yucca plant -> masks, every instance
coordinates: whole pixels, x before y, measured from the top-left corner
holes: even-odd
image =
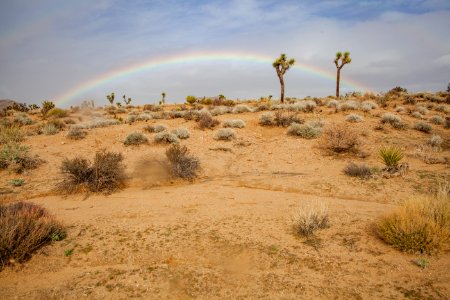
[[[388,168],[395,167],[397,167],[399,162],[404,156],[404,154],[402,150],[398,147],[394,146],[389,146],[391,147],[387,147],[380,149],[379,153],[379,157]]]

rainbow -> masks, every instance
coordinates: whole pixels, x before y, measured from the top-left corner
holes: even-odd
[[[258,63],[267,65],[271,65],[273,61],[273,57],[266,56],[258,54],[232,53],[225,53],[218,52],[214,53],[181,54],[152,59],[132,65],[110,71],[102,74],[78,85],[55,98],[58,105],[64,105],[94,88],[115,80],[129,76],[145,71],[153,70],[157,68],[175,65],[184,64],[204,62],[223,62]],[[327,71],[314,66],[302,63],[298,63],[292,68],[326,79],[335,80],[335,76],[334,72]],[[342,84],[359,91],[371,91],[371,89],[353,80],[347,78],[342,80]]]

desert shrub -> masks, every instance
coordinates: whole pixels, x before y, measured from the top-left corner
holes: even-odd
[[[186,97],[186,102],[192,105],[193,104],[196,102],[197,102],[197,98],[195,96],[189,95]]]
[[[422,119],[423,119],[423,115],[419,112],[415,112],[411,113],[411,116],[415,118]]]
[[[355,110],[359,108],[359,103],[355,101],[351,100],[349,100],[342,103],[338,106],[338,110],[343,111],[351,110]]]
[[[364,101],[363,103],[362,101],[360,108],[361,110],[366,112],[374,109],[378,108],[378,106],[375,102],[369,101]]]
[[[328,107],[337,108],[339,106],[339,102],[336,100],[329,100],[326,105]]]
[[[358,177],[363,179],[367,179],[373,175],[373,169],[368,166],[365,164],[358,164],[351,162],[350,162],[343,170],[346,175],[353,177]]]
[[[356,114],[350,114],[346,116],[346,121],[351,122],[362,122],[363,120],[364,119],[360,116]]]
[[[246,124],[245,123],[243,120],[237,119],[231,119],[233,120],[228,120],[224,121],[223,126],[223,127],[240,128],[244,128]]]
[[[419,113],[423,115],[427,114],[428,113],[428,109],[422,106],[419,106],[416,108]]]
[[[135,115],[128,115],[127,118],[127,123],[133,123],[137,120],[137,116]]]
[[[202,115],[201,113],[197,122],[200,129],[211,129],[215,127],[220,124],[220,121],[216,119],[212,118],[210,114],[202,113]]]
[[[148,125],[143,128],[144,131],[151,133],[157,133],[168,130],[167,129],[167,126],[166,126],[162,124],[157,124],[153,125]]]
[[[122,163],[123,157],[121,153],[110,152],[103,150],[96,153],[93,163],[84,158],[64,159],[60,168],[60,170],[64,177],[62,181],[58,185],[59,189],[67,193],[72,193],[82,189],[86,189],[93,192],[112,192],[124,186],[125,176],[125,169]]]
[[[114,125],[117,125],[121,123],[118,119],[108,119],[101,117],[97,117],[90,121],[89,122],[76,124],[76,127],[83,129],[87,129],[98,128],[106,127]]]
[[[422,132],[426,133],[430,133],[432,129],[431,125],[428,124],[423,122],[418,122],[414,125],[414,129],[415,129]]]
[[[404,99],[404,103],[403,101],[404,104],[414,105],[418,102],[417,101],[414,96],[407,95]]]
[[[301,101],[286,105],[285,108],[290,111],[296,111],[309,112],[313,112],[314,110],[317,106],[316,102],[309,100],[305,100],[307,101]]]
[[[28,117],[26,113],[20,113],[16,115],[14,119],[14,122],[19,124],[22,125],[28,125],[32,124],[32,120]]]
[[[388,123],[389,124],[394,128],[399,129],[404,129],[408,126],[404,123],[403,123],[400,117],[390,113],[387,113],[382,116],[381,121],[382,124]]]
[[[292,123],[296,123],[300,124],[305,123],[303,122],[305,121],[298,117],[297,113],[288,113],[280,111],[276,111],[274,115],[274,125],[284,127],[290,126]]]
[[[435,110],[440,112],[449,113],[450,113],[450,106],[446,105],[438,105],[440,106],[436,106]]]
[[[333,152],[337,153],[354,151],[360,143],[357,132],[350,128],[348,124],[342,123],[332,124],[325,129],[322,135],[321,143],[322,147]]]
[[[179,139],[186,139],[190,137],[190,134],[187,128],[178,128],[173,130],[172,129],[172,133],[176,135]]]
[[[50,123],[46,123],[41,129],[42,133],[46,135],[53,135],[58,133],[59,131],[59,129],[54,125],[56,124]]]
[[[319,127],[315,127],[310,124],[309,123],[305,124],[292,123],[288,129],[288,134],[291,135],[298,136],[307,139],[312,139],[317,137],[321,135],[322,129]]]
[[[272,113],[265,113],[261,115],[259,119],[259,124],[265,126],[270,126],[274,124],[274,117]]]
[[[143,107],[144,112],[145,110],[153,112],[156,112],[163,111],[163,107],[159,105],[149,104],[145,104]]]
[[[66,110],[58,108],[55,108],[57,107],[51,109],[46,113],[46,117],[51,118],[63,118],[68,117],[69,113]]]
[[[449,127],[450,129],[450,117],[446,117],[444,125],[444,128],[448,129]]]
[[[293,226],[296,233],[302,236],[310,236],[316,231],[320,229],[326,228],[329,226],[328,209],[327,205],[324,202],[318,201],[303,203],[297,214],[293,217]]]
[[[221,115],[232,112],[232,108],[231,107],[221,106],[215,106],[210,112],[212,116],[216,116]]]
[[[245,105],[239,105],[235,106],[232,112],[236,114],[237,113],[241,113],[252,112],[252,110],[249,106]]]
[[[167,132],[168,131],[164,131],[157,133],[154,137],[154,141],[157,143],[164,143],[168,144],[179,143],[179,138],[175,134]]]
[[[43,101],[42,104],[41,113],[43,116],[47,116],[46,115],[49,111],[55,107],[55,104],[51,101]]]
[[[49,242],[62,240],[66,235],[63,225],[56,220],[46,209],[39,205],[23,201],[10,204],[0,204],[0,270],[12,260],[16,262],[21,263],[29,259],[34,252]]]
[[[219,129],[214,135],[214,139],[217,140],[230,140],[235,138],[236,136],[235,131],[229,128],[222,128],[224,129]]]
[[[444,118],[441,117],[436,115],[437,116],[434,116],[430,118],[430,122],[437,125],[443,125],[445,121],[444,122]]]
[[[124,145],[128,146],[131,145],[138,145],[148,143],[148,139],[147,138],[144,134],[137,132],[133,132],[126,137],[124,141]]]
[[[399,106],[395,108],[395,112],[396,112],[400,113],[405,112],[405,108],[401,106]]]
[[[72,119],[68,118],[69,119],[65,119],[63,120],[64,124],[71,125],[76,123],[76,121]]]
[[[36,156],[31,156],[29,153],[29,147],[27,146],[18,144],[18,143],[11,142],[4,145],[0,151],[0,169],[10,168],[17,173],[22,173],[24,170],[37,168],[43,161]]]
[[[23,131],[17,126],[0,126],[0,144],[4,144],[12,142],[16,142],[15,143],[23,141],[25,139],[25,135]]]
[[[450,202],[447,197],[427,196],[423,196],[410,199],[404,202],[390,213],[380,218],[376,224],[377,233],[382,240],[400,250],[411,253],[418,253],[433,254],[448,248],[450,239]]]
[[[192,179],[196,177],[200,168],[200,162],[198,158],[190,154],[188,148],[185,146],[181,146],[176,144],[170,146],[166,151],[166,156],[168,160],[169,164],[169,168],[170,172],[173,176],[178,177],[185,179]]]
[[[398,147],[394,146],[389,146],[391,147],[386,147],[379,150],[379,156],[383,163],[389,168],[393,168],[397,167],[400,161],[404,156],[404,154],[402,150]]]
[[[67,135],[67,136],[69,139],[78,140],[85,138],[87,136],[87,132],[78,127],[71,127],[68,132]]]
[[[428,143],[430,145],[433,147],[437,147],[438,148],[442,146],[443,141],[442,137],[436,134],[433,134]]]

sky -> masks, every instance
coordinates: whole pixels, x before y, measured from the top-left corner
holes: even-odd
[[[333,62],[337,50],[351,52],[352,63],[342,69],[341,92],[360,91],[385,92],[394,86],[401,86],[413,92],[445,90],[450,80],[450,0],[393,0],[389,1],[367,0],[356,1],[278,0],[181,1],[169,0],[65,0],[0,0],[0,99],[11,99],[28,103],[39,103],[45,100],[52,100],[62,107],[79,104],[83,100],[94,100],[97,105],[107,104],[106,95],[115,91],[117,101],[125,94],[134,104],[157,103],[164,91],[168,103],[183,103],[187,95],[202,97],[222,94],[232,99],[258,99],[263,96],[279,97],[280,89],[279,82],[271,62],[282,53],[296,60],[296,67],[286,71],[286,97],[325,96],[334,94],[336,68]]]

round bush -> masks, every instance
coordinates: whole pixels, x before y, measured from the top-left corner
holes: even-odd
[[[141,133],[137,132],[136,132],[129,134],[124,141],[124,144],[128,146],[129,145],[138,145],[147,143],[148,141],[147,137]]]
[[[304,124],[292,123],[288,129],[288,134],[291,135],[298,136],[307,139],[312,139],[318,137],[321,133],[322,132],[321,128],[314,127],[309,124]]]
[[[238,119],[235,119],[231,120],[227,120],[223,123],[223,127],[238,128],[244,128],[245,126],[245,122],[242,120]]]
[[[215,133],[214,138],[216,140],[231,140],[235,138],[236,136],[235,131],[229,128],[223,128],[225,129],[220,129]]]

